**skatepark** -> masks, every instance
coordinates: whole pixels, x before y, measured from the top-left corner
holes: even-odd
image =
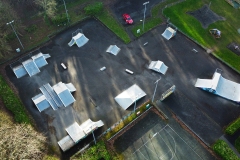
[[[194,85],[198,78],[211,78],[217,67],[223,69],[223,76],[235,82],[239,82],[240,76],[235,74],[235,72],[208,54],[200,47],[178,32],[173,38],[167,40],[161,35],[168,26],[162,25],[154,29],[140,38],[126,45],[104,26],[94,19],[89,19],[55,36],[52,41],[39,49],[42,53],[51,55],[47,60],[48,64],[40,69],[42,71],[30,77],[27,75],[18,79],[9,65],[5,70],[9,78],[19,91],[24,91],[20,96],[29,113],[33,116],[40,130],[48,135],[51,144],[57,147],[57,142],[67,135],[65,129],[76,121],[80,125],[88,119],[95,121],[102,120],[104,125],[95,132],[99,135],[104,131],[115,123],[122,117],[134,109],[132,104],[127,110],[123,110],[113,98],[134,84],[137,84],[147,95],[136,102],[139,105],[152,97],[155,86],[154,82],[161,76],[155,98],[155,101],[159,99],[166,84],[176,85],[176,92],[160,104],[170,108],[176,114],[180,116],[189,127],[196,131],[207,144],[211,144],[222,135],[222,128],[239,115],[238,104],[198,89]],[[59,82],[72,83],[77,90],[72,94],[76,101],[70,106],[61,108],[57,110],[49,109],[39,112],[31,98],[40,93],[39,88],[47,83],[54,85]],[[77,45],[68,46],[68,44],[72,39],[72,33],[81,28],[84,35],[90,40],[79,48]],[[169,67],[165,75],[149,69],[150,62],[159,60]],[[121,49],[116,56],[108,53],[106,51],[110,45],[116,45]],[[131,75],[125,71],[127,68],[135,73]],[[65,64],[67,69],[62,68],[61,63]],[[83,141],[79,143],[84,146],[87,142]],[[103,71],[99,70],[104,66],[107,68]],[[193,48],[199,52],[193,52]],[[144,46],[147,41],[149,43]],[[70,149],[66,154],[72,150]]]

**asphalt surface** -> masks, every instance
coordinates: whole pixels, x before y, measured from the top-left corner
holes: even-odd
[[[222,135],[222,128],[239,116],[240,112],[238,104],[206,92],[194,87],[197,78],[211,78],[217,67],[223,70],[223,77],[239,83],[240,76],[228,67],[223,64],[207,53],[197,45],[178,32],[175,37],[168,41],[161,36],[166,27],[163,25],[152,30],[138,39],[126,45],[104,26],[94,19],[89,19],[55,36],[52,41],[40,49],[44,54],[48,53],[52,56],[47,60],[49,64],[40,69],[40,73],[32,77],[27,76],[17,79],[9,66],[5,69],[9,78],[19,91],[20,97],[29,112],[35,120],[40,131],[44,132],[50,137],[49,142],[56,148],[58,148],[57,142],[67,134],[64,128],[76,121],[80,124],[89,118],[94,121],[101,120],[106,124],[102,128],[98,130],[99,134],[117,122],[120,118],[129,113],[133,108],[133,104],[126,112],[115,102],[114,98],[123,91],[135,83],[147,93],[147,96],[137,102],[137,106],[152,97],[155,86],[154,82],[161,76],[161,80],[158,85],[155,100],[159,99],[161,95],[167,86],[176,85],[176,94],[172,95],[165,101],[160,102],[171,109],[191,128],[195,130],[207,144],[211,144]],[[53,85],[61,81],[67,83],[73,83],[77,90],[74,94],[76,101],[73,105],[66,108],[61,108],[55,111],[50,108],[40,114],[30,98],[40,93],[39,87],[46,83]],[[88,43],[80,48],[74,46],[70,48],[67,44],[71,39],[71,35],[77,28],[81,28],[86,37],[90,39]],[[151,60],[162,60],[169,68],[166,75],[162,75],[147,68]],[[108,46],[114,44],[122,49],[117,56],[105,52]],[[63,70],[59,63],[64,62],[69,69]],[[125,72],[125,69],[133,70],[134,74],[130,75]],[[106,65],[106,70],[102,72],[98,69]],[[197,53],[193,52],[193,48],[199,51]],[[147,42],[146,46],[142,45]]]
[[[207,160],[211,160],[215,159],[202,145],[187,132],[172,118],[170,112],[164,112],[168,115],[169,119],[168,121],[163,121],[157,114],[150,110],[145,117],[141,119],[133,126],[116,139],[114,144],[117,151],[123,154],[125,159],[130,160],[144,160],[148,159],[155,160],[167,160],[171,159],[175,160],[179,159],[190,160],[200,160],[202,159]]]

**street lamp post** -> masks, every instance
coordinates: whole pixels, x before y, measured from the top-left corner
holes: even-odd
[[[144,15],[143,24],[143,32],[144,30],[144,26],[145,18],[146,6],[149,2],[150,1],[143,3],[143,5],[145,5]]]
[[[68,20],[68,24],[69,22],[69,18],[66,6],[65,1],[66,0],[63,0],[66,13],[66,14]]]
[[[157,80],[156,80],[155,84],[156,82],[156,84],[154,92],[152,99],[152,103],[153,103],[155,95],[155,94],[157,87],[158,83],[161,79],[161,77]]]
[[[13,20],[10,22],[5,24],[9,25],[10,23],[10,25],[13,30],[15,34],[18,39],[18,40],[22,47],[24,50],[24,48],[15,30],[13,26],[12,27],[12,23],[15,21]]]

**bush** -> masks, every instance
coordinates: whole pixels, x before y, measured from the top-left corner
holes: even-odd
[[[15,33],[13,32],[9,34],[4,38],[8,41],[10,41],[15,39],[16,37]]]
[[[8,109],[14,114],[14,118],[16,122],[21,123],[25,123],[30,124],[30,119],[26,113],[26,111],[21,101],[20,100],[14,93],[5,81],[1,75],[0,77],[0,97],[3,101],[3,102],[7,109]]]
[[[239,129],[240,129],[240,116],[238,119],[233,122],[227,127],[225,131],[227,134],[232,135]]]
[[[240,158],[238,158],[238,157],[232,150],[225,141],[221,140],[218,140],[213,146],[213,150],[220,156],[225,160],[240,160]]]
[[[73,158],[73,159],[86,160],[110,160],[111,158],[110,154],[109,153],[106,148],[104,141],[99,141],[97,144],[92,146],[81,154],[76,154]]]
[[[88,15],[89,15],[93,16],[98,14],[103,10],[103,6],[102,2],[96,2],[93,4],[89,5],[84,8],[85,13]]]
[[[26,32],[31,33],[35,32],[37,29],[37,25],[33,24],[35,25],[32,25],[26,28],[25,29]]]
[[[68,21],[68,20],[65,14],[61,14],[52,19],[53,24],[58,25],[63,25],[67,23]]]
[[[235,147],[240,154],[240,137],[238,137],[235,142]]]

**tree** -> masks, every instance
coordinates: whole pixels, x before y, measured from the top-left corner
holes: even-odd
[[[44,10],[44,14],[48,16],[48,17],[52,19],[53,18],[55,17],[56,12],[56,8],[57,4],[55,0],[35,0],[35,3],[39,6]]]

